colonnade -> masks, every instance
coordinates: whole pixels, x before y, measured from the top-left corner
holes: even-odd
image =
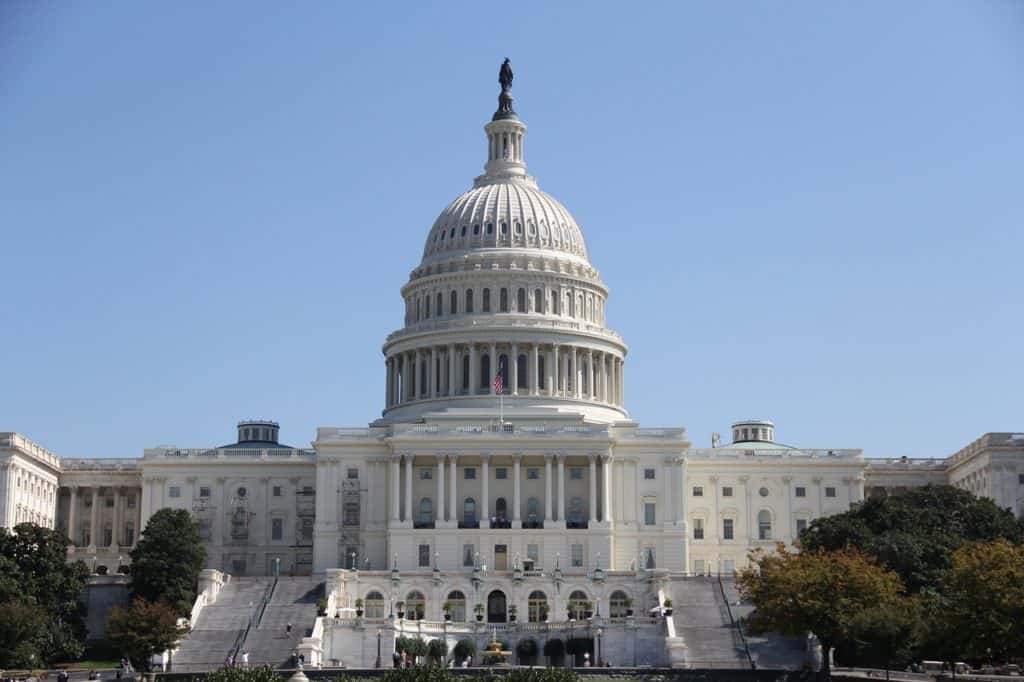
[[[466,519],[460,516],[458,504],[460,497],[457,472],[460,466],[480,466],[481,495],[479,521],[482,528],[490,527],[490,461],[493,455],[485,454],[463,455],[451,454],[420,455],[420,457],[434,457],[436,469],[436,498],[434,502],[434,520],[437,525],[454,527]],[[413,504],[414,454],[396,454],[390,458],[390,476],[391,524],[412,523],[415,516]],[[569,455],[549,453],[544,455],[544,523],[549,526],[556,522],[563,526],[568,520],[566,506],[566,466]],[[589,467],[589,515],[584,519],[588,524],[599,521],[608,522],[612,519],[611,500],[611,455],[592,455],[585,458]],[[522,526],[522,468],[525,455],[512,455],[512,508],[511,527],[518,528]],[[553,474],[557,469],[557,489]],[[600,484],[600,517],[598,506]],[[600,483],[597,477],[600,468]],[[501,490],[502,497],[507,491]]]
[[[140,494],[137,488],[126,489],[119,486],[91,486],[65,485],[69,492],[67,532],[74,546],[87,546],[91,549],[102,547],[134,546],[138,539],[140,518]],[[79,508],[87,498],[91,501],[87,511],[89,515],[88,535],[79,516]],[[112,492],[113,504],[110,515],[103,514],[101,508],[108,496],[103,495],[104,490]],[[106,526],[105,515],[110,520],[111,536],[108,543],[101,533]]]
[[[13,463],[5,462],[0,465],[0,502],[6,502],[8,506],[4,509],[0,508],[0,523],[12,528],[19,523],[31,522],[52,529],[55,521],[53,509],[58,486],[28,469],[20,467]]]
[[[576,345],[499,343],[492,341],[488,343],[433,345],[389,355],[386,359],[386,405],[390,407],[417,400],[473,395],[495,395],[494,378],[500,366],[503,375],[504,393],[513,396],[521,395],[558,397],[599,402],[619,406],[624,403],[624,359],[616,354]]]

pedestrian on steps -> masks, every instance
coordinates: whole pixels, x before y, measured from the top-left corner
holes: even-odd
[[[290,637],[292,630],[292,625],[290,622],[286,624],[286,635]]]

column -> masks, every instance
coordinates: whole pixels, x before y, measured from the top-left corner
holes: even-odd
[[[565,455],[558,455],[558,521],[564,525],[565,519]]]
[[[474,395],[478,392],[479,378],[479,363],[478,350],[475,344],[470,344],[469,348],[470,358],[470,376],[468,382],[469,394]]]
[[[558,369],[557,365],[558,351],[558,346],[553,346],[548,353],[549,358],[547,370],[547,388],[549,397],[557,395],[557,385]]]
[[[385,390],[385,406],[390,408],[391,402],[391,361],[389,357],[385,359],[385,371],[386,375]]]
[[[594,355],[592,350],[588,348],[587,353],[588,372],[587,393],[586,399],[592,400],[596,398],[596,387],[595,370]]]
[[[437,461],[437,499],[435,503],[435,515],[438,527],[444,522],[444,475],[445,471],[444,460],[444,455],[439,455],[436,457]]]
[[[618,400],[620,405],[624,405],[624,359],[620,359],[618,363],[618,378],[617,382],[618,392]]]
[[[400,519],[400,508],[399,504],[400,494],[400,467],[399,456],[396,455],[391,458],[391,469],[392,505],[391,519],[392,525],[396,524]]]
[[[488,377],[489,390],[488,391],[491,396],[496,395],[494,383],[493,379],[497,374],[499,370],[499,362],[497,354],[497,343],[492,341],[490,345],[490,373]]]
[[[609,389],[608,374],[608,353],[601,353],[601,391],[600,400],[603,402],[609,402],[608,387]]]
[[[96,486],[91,487],[92,501],[90,524],[90,536],[89,551],[95,552],[98,542],[98,520],[100,501],[99,494],[100,488]]]
[[[518,344],[512,343],[510,349],[509,376],[509,382],[511,389],[511,395],[515,396],[518,395]]]
[[[438,361],[437,346],[431,346],[429,374],[428,379],[428,397],[432,398],[436,397],[440,393],[438,385]]]
[[[552,515],[552,494],[553,490],[552,481],[552,468],[551,464],[552,454],[544,454],[545,464],[545,522],[546,526],[553,520]]]
[[[609,358],[609,374],[608,381],[609,379],[608,393],[606,397],[607,402],[614,405],[617,404],[616,393],[616,386],[615,367],[616,359],[614,355]]]
[[[672,458],[667,457],[663,459],[663,482],[664,482],[662,498],[664,502],[659,513],[659,519],[663,524],[673,517],[674,513],[673,509],[678,494],[673,495],[675,473]]]
[[[596,467],[596,456],[588,456],[589,472],[589,522],[593,523],[597,521],[597,502]]]
[[[414,352],[414,376],[413,383],[415,388],[414,395],[414,399],[419,399],[425,395],[425,389],[423,380],[423,363],[424,365],[423,353],[420,349]]]
[[[406,470],[405,475],[405,520],[410,526],[413,520],[412,497],[413,463],[414,456],[408,453],[405,457]]]
[[[567,398],[571,396],[569,391],[570,385],[569,378],[570,362],[569,362],[571,355],[569,348],[564,348],[561,354],[563,359],[561,361],[562,367],[561,396]]]
[[[489,508],[489,454],[485,453],[481,454],[482,496],[482,503],[480,513],[480,528],[490,528],[489,519],[490,519]]]
[[[68,486],[70,495],[69,504],[68,531],[68,536],[72,542],[72,546],[77,547],[80,539],[76,526],[77,522],[78,490],[78,486]]]
[[[449,521],[457,525],[458,518],[457,515],[457,489],[456,485],[457,475],[457,455],[450,455],[449,470]]]
[[[454,344],[449,344],[447,353],[448,363],[448,384],[446,394],[448,396],[453,396],[457,394],[456,373],[456,352]]]
[[[684,525],[686,521],[686,502],[687,498],[685,494],[687,486],[686,476],[687,470],[686,461],[684,457],[680,457],[677,461],[679,469],[679,484],[676,488],[675,493],[677,495],[676,510],[676,519],[677,525]]]
[[[611,498],[612,485],[611,487],[612,477],[612,462],[611,455],[609,454],[602,457],[602,521],[606,524],[610,524],[612,517]]]
[[[411,384],[411,380],[410,382],[412,372],[411,363],[411,358],[409,353],[404,353],[402,356],[402,398],[403,402],[408,401],[412,399]]]
[[[784,481],[787,505],[786,514],[785,535],[791,544],[796,538],[794,531],[794,523],[792,509],[792,492],[791,488],[792,476],[784,476],[782,480]]]
[[[513,456],[513,467],[514,485],[513,506],[512,527],[517,528],[521,527],[520,515],[521,493],[520,470],[522,456],[517,454]]]
[[[582,369],[579,361],[580,355],[578,347],[573,347],[572,351],[574,380],[573,385],[573,397],[579,400],[582,396]]]
[[[114,516],[112,528],[112,539],[111,546],[115,547],[120,546],[123,535],[122,529],[123,519],[123,511],[122,506],[123,502],[122,491],[121,487],[114,487],[115,498],[114,507]]]
[[[535,396],[539,394],[539,382],[540,378],[539,365],[539,348],[538,344],[534,344],[532,348],[532,365],[530,395]]]

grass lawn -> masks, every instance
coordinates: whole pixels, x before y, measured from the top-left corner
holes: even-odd
[[[50,667],[53,669],[65,668],[72,669],[98,669],[117,668],[121,665],[119,661],[98,660],[86,660],[82,661],[54,663]]]

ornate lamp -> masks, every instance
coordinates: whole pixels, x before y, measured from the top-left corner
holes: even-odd
[[[556,553],[555,567],[552,573],[552,578],[556,588],[556,592],[560,591],[560,588],[563,582],[563,576],[560,567],[560,553]]]
[[[606,578],[606,573],[600,566],[600,552],[596,556],[596,563],[595,567],[591,573],[590,577],[593,582],[600,584],[604,582]]]
[[[432,580],[435,586],[440,586],[442,581],[441,574],[438,565],[439,553],[435,551],[435,560],[432,575]]]
[[[395,553],[393,561],[394,561],[390,579],[393,586],[396,590],[399,587],[401,580],[400,572],[397,563],[397,553]]]

